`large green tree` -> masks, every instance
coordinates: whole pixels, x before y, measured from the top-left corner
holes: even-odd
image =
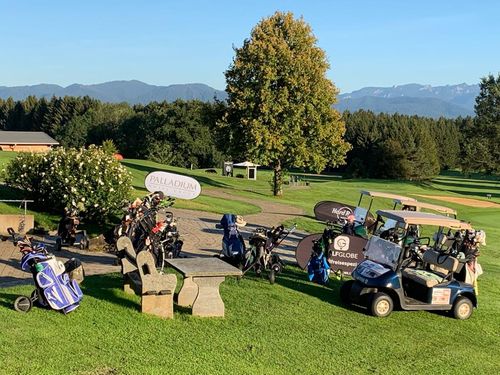
[[[317,41],[309,25],[302,19],[295,19],[292,13],[277,12],[270,17],[261,20],[251,32],[250,37],[244,41],[242,48],[235,48],[235,58],[225,74],[227,83],[228,107],[224,122],[228,132],[233,158],[247,158],[254,162],[272,167],[274,171],[273,191],[274,195],[282,195],[282,170],[290,167],[302,167],[319,172],[328,165],[335,166],[343,163],[350,145],[342,139],[346,128],[339,114],[332,106],[336,101],[337,90],[333,83],[326,77],[329,65],[324,51],[316,45]]]

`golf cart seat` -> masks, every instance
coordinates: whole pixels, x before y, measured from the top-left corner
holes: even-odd
[[[407,268],[402,271],[403,277],[407,278],[427,287],[431,288],[441,283],[450,275],[457,271],[460,262],[454,257],[440,253],[434,250],[426,250],[423,256],[423,261],[431,266],[436,266],[443,270],[447,271],[447,273],[443,273],[435,271],[429,271],[421,269]]]
[[[437,245],[438,245],[440,250],[442,251],[446,251],[452,248],[456,240],[454,236],[451,236],[451,237],[443,233],[438,237]]]

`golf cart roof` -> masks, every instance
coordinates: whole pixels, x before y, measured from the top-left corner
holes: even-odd
[[[445,216],[424,212],[392,210],[378,210],[377,214],[385,218],[392,219],[396,221],[411,225],[435,225],[437,226],[460,230],[464,229],[472,229],[471,224]]]
[[[450,208],[438,205],[412,200],[394,199],[394,203],[406,206],[409,206],[419,208],[424,208],[447,214],[457,215],[457,211]]]
[[[395,194],[382,192],[370,191],[365,190],[361,190],[361,195],[366,195],[372,197],[376,197],[392,199],[394,200],[397,199],[408,201],[416,201],[416,199],[411,198]]]

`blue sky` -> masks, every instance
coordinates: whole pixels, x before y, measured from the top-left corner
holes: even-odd
[[[357,1],[313,0],[296,1],[248,0],[216,1],[122,0],[46,1],[0,0],[0,87],[44,83],[53,83],[65,86],[74,83],[92,84],[113,80],[137,79],[152,84],[163,85],[200,82],[222,90],[225,86],[224,72],[234,58],[233,45],[239,47],[259,20],[272,14],[277,10],[290,11],[310,24],[321,48],[325,50],[331,66],[328,76],[343,93],[367,86],[389,86],[408,83],[437,84],[478,83],[483,75],[500,73],[500,1],[425,1]]]

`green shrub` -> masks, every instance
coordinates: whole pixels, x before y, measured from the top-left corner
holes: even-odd
[[[35,201],[37,205],[48,211],[62,212],[63,208],[76,209],[86,218],[101,221],[109,214],[117,212],[129,197],[131,186],[131,177],[128,171],[118,161],[98,147],[91,146],[87,149],[70,149],[58,148],[45,154],[27,153],[21,153],[6,166],[5,173],[5,180],[8,185],[26,190]]]

